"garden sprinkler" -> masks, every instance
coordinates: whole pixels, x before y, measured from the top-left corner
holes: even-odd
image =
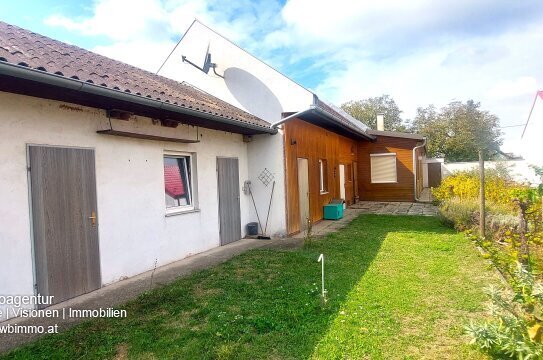
[[[321,262],[321,276],[322,284],[321,301],[321,305],[324,306],[327,302],[327,290],[325,289],[324,280],[324,255],[322,254],[321,253],[318,259],[318,262]]]

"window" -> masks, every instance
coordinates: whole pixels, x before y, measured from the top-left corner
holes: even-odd
[[[165,201],[166,207],[169,212],[183,210],[187,210],[194,209],[193,186],[192,155],[164,155],[164,173],[165,195]]]
[[[320,188],[320,193],[326,193],[328,190],[328,179],[327,160],[325,159],[319,159],[319,168]]]
[[[397,183],[396,153],[383,153],[381,154],[370,154],[371,168],[371,183]]]

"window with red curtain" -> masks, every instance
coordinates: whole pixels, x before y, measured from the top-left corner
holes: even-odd
[[[191,156],[178,156],[168,155],[164,157],[164,171],[165,199],[166,207],[169,208],[188,206],[192,206],[191,171]]]

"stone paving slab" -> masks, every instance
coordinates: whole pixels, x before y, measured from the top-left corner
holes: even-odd
[[[354,209],[359,210],[363,213],[383,214],[394,215],[412,215],[435,216],[437,215],[437,207],[429,203],[392,202],[382,202],[360,201],[350,207],[350,209]]]
[[[344,211],[344,217],[339,220],[323,220],[313,226],[312,233],[313,236],[323,236],[330,233],[338,231],[344,227],[361,214],[397,215],[408,215],[435,216],[438,214],[437,207],[429,203],[395,202],[384,202],[360,201],[350,207]],[[295,239],[301,239],[306,237],[307,233],[304,231],[291,237]]]

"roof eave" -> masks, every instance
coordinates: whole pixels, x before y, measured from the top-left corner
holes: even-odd
[[[368,131],[371,135],[376,136],[392,137],[401,138],[419,141],[423,141],[425,138],[424,136],[411,133],[406,133],[391,131],[383,131],[379,130],[369,129]]]
[[[277,129],[270,127],[262,126],[248,123],[231,118],[226,117],[158,100],[149,98],[135,94],[113,89],[71,78],[13,64],[4,62],[0,62],[0,75],[3,75],[56,87],[88,94],[92,94],[151,108],[168,111],[197,118],[203,118],[223,124],[246,129],[259,133],[277,134]]]
[[[371,141],[375,141],[376,137],[363,131],[363,130],[357,128],[353,126],[353,127],[348,126],[345,124],[335,116],[324,109],[316,105],[312,105],[310,110],[312,110],[321,116],[326,118],[330,120],[333,124],[338,126],[344,129],[344,130],[364,139]]]

